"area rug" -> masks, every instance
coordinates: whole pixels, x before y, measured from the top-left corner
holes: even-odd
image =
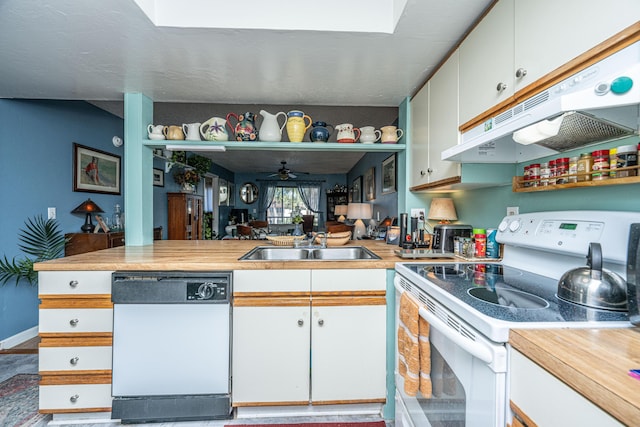
[[[372,422],[330,422],[308,423],[275,424],[241,424],[225,425],[225,427],[385,427],[386,424],[385,421],[376,421]]]
[[[45,425],[49,415],[38,413],[38,374],[18,374],[0,383],[0,426],[5,427],[31,427],[41,425]]]

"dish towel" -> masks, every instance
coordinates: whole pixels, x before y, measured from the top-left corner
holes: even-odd
[[[404,377],[404,392],[410,396],[416,396],[418,391],[426,398],[432,398],[432,386],[430,374],[431,366],[431,361],[429,337],[429,323],[419,316],[419,304],[408,292],[403,292],[400,299],[398,333],[398,352],[399,356],[398,365],[399,373]]]

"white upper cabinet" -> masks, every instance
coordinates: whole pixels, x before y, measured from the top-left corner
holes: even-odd
[[[514,0],[500,0],[461,44],[459,49],[460,55],[460,124],[464,123],[493,106],[512,97],[514,90],[514,75],[513,71],[514,57]],[[500,84],[505,87],[500,89]]]
[[[421,185],[429,182],[427,171],[429,167],[429,156],[428,152],[429,148],[429,82],[427,82],[417,94],[410,100],[411,130],[411,136],[412,140],[410,150],[409,165],[411,172],[411,178],[410,187]]]

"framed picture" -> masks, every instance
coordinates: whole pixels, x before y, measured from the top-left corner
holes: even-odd
[[[228,205],[231,206],[235,206],[235,184],[232,182],[228,182]]]
[[[394,153],[389,157],[382,162],[381,172],[382,178],[382,185],[381,194],[387,194],[391,193],[396,192],[396,154]]]
[[[158,157],[164,158],[164,150],[160,148],[154,148],[153,151],[153,156]]]
[[[349,202],[359,203],[362,202],[362,183],[363,179],[362,176],[359,176],[353,180],[351,190],[349,196]]]
[[[227,181],[223,179],[219,179],[218,181],[219,195],[219,204],[220,206],[224,206],[228,205],[228,186]]]
[[[164,173],[163,169],[153,168],[153,185],[155,186],[164,187]]]
[[[121,158],[122,157],[75,143],[73,145],[74,164],[73,175],[73,191],[114,194],[121,194]]]
[[[375,167],[372,167],[366,171],[364,175],[364,189],[365,197],[366,201],[370,201],[375,200],[376,196],[375,172]]]

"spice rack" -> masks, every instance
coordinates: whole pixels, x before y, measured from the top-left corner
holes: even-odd
[[[575,188],[605,186],[631,184],[640,183],[640,176],[618,177],[603,179],[597,179],[588,181],[568,182],[564,184],[541,185],[543,181],[550,180],[564,179],[568,181],[570,177],[579,179],[587,175],[591,176],[596,172],[591,171],[588,173],[580,173],[571,175],[565,174],[549,178],[545,178],[527,179],[526,181],[524,176],[514,176],[512,180],[512,192],[536,192],[551,191]],[[607,173],[612,172],[616,173],[633,170],[636,171],[636,175],[640,175],[640,166],[631,166],[612,169],[604,169],[598,170],[597,173]]]

